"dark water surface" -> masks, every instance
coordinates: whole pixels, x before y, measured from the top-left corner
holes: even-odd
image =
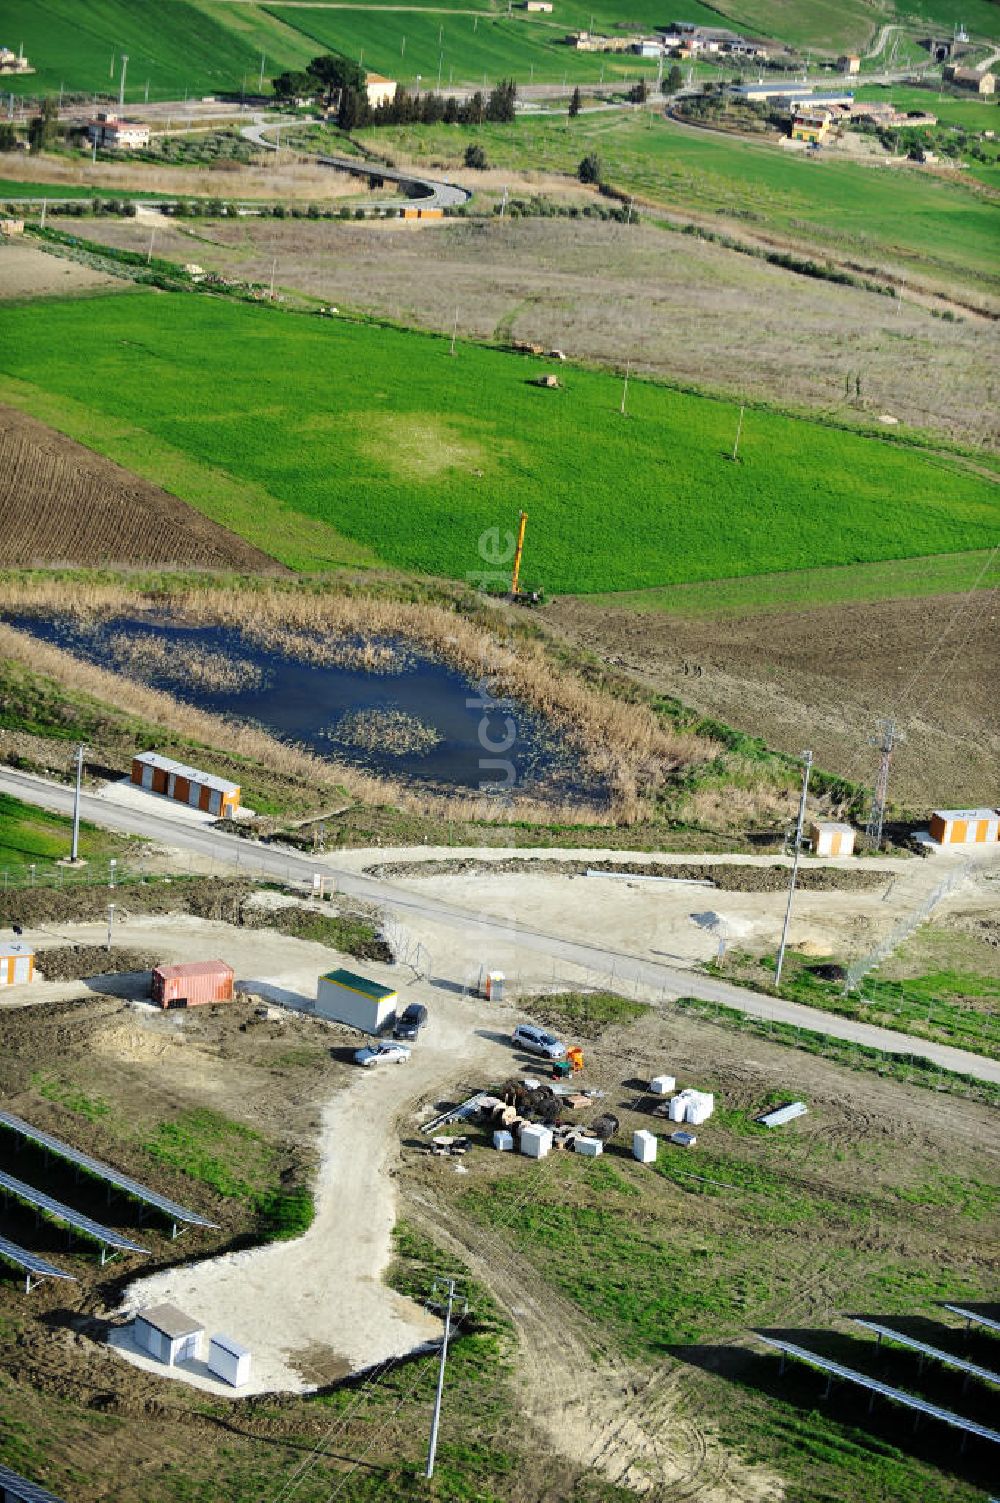
[[[317,666],[281,649],[263,646],[232,625],[191,625],[161,616],[121,617],[101,619],[20,614],[6,618],[16,628],[96,664],[170,693],[187,704],[212,713],[258,724],[284,741],[301,745],[319,755],[391,776],[400,776],[447,789],[475,790],[505,778],[492,762],[509,760],[516,772],[516,790],[538,796],[600,800],[601,788],[539,714],[515,703],[492,709],[480,708],[478,689],[460,673],[405,643],[391,640],[382,644],[395,650],[395,671],[379,673],[351,666]],[[439,737],[433,746],[395,753],[380,746],[351,746],[340,739],[354,716],[363,711],[396,712],[414,717]],[[192,655],[208,653],[228,660],[234,669],[225,687],[199,682],[186,665]],[[511,737],[510,716],[515,734],[509,749],[497,750]]]

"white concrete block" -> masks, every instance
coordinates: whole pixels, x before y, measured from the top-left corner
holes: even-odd
[[[577,1137],[574,1141],[574,1152],[583,1156],[596,1157],[603,1153],[603,1143],[600,1139],[587,1137]]]
[[[652,1163],[656,1161],[658,1144],[655,1135],[647,1130],[643,1129],[633,1132],[633,1157],[640,1163]]]
[[[649,1087],[650,1092],[655,1095],[664,1096],[670,1095],[676,1088],[676,1081],[675,1077],[668,1075],[661,1075],[653,1078],[650,1082]]]
[[[550,1129],[541,1125],[530,1124],[521,1130],[520,1152],[524,1155],[540,1159],[546,1156],[552,1149],[553,1135]]]
[[[496,1150],[501,1151],[513,1151],[514,1143],[513,1135],[510,1131],[504,1130],[496,1130],[493,1134],[493,1145]]]

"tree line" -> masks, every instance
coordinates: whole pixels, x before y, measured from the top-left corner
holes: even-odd
[[[409,124],[452,124],[477,125],[487,122],[509,123],[514,120],[517,85],[513,79],[503,80],[487,93],[479,89],[465,101],[435,92],[413,93],[398,88],[395,96],[373,107],[368,102],[365,70],[353,59],[325,54],[313,59],[305,70],[284,72],[272,80],[273,93],[283,102],[301,99],[319,102],[329,111],[336,109],[338,126],[345,130],[369,126]]]

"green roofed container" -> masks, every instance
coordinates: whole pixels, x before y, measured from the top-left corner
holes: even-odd
[[[378,1034],[394,1021],[398,997],[395,990],[343,969],[338,969],[319,977],[316,1007],[316,1014],[329,1020],[340,1022],[370,1034]]]

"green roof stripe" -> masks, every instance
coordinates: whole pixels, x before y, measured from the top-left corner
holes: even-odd
[[[360,993],[376,1001],[380,1001],[396,995],[395,988],[387,987],[344,969],[338,969],[325,975],[323,979],[340,985]]]

